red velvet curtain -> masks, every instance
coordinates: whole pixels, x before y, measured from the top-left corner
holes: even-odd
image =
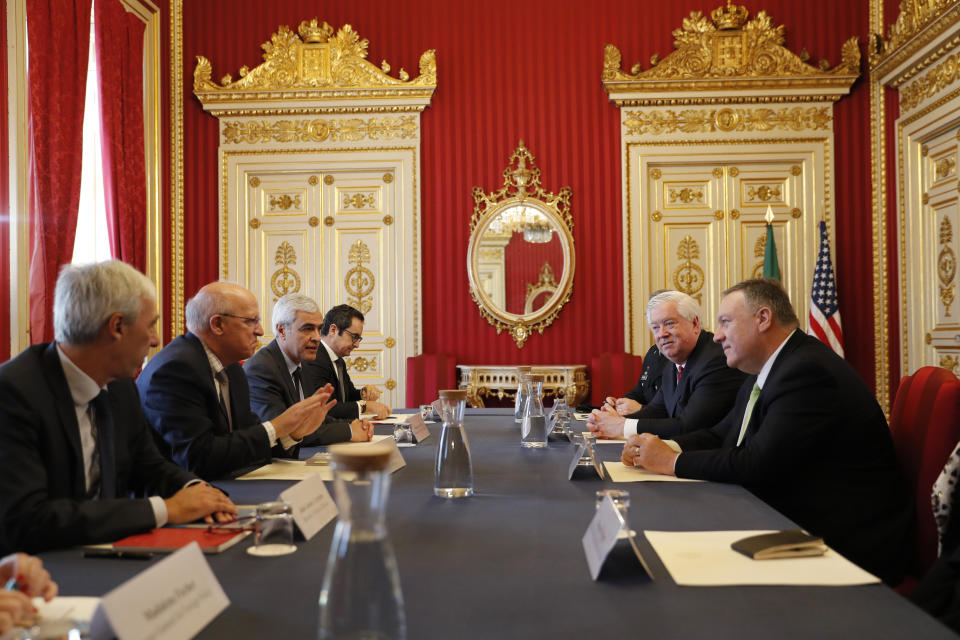
[[[9,208],[8,155],[9,144],[8,137],[8,102],[5,97],[0,103],[0,363],[10,358],[10,342],[9,265]],[[6,3],[0,1],[0,50],[7,51]],[[0,96],[8,97],[8,85],[6,57],[0,67]]]
[[[31,342],[49,341],[53,336],[52,307],[54,286],[61,265],[71,261],[75,237],[82,165],[82,129],[89,42],[91,0],[27,0],[29,62],[30,156],[29,162],[30,214],[32,233],[30,268],[30,296]]]
[[[144,23],[134,15],[126,11],[119,0],[97,0],[94,4],[97,69],[100,91],[100,116],[102,135],[104,192],[109,236],[112,255],[142,271],[146,270],[146,181],[144,147],[143,100],[143,47]]]

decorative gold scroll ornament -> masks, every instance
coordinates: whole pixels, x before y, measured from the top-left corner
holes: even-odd
[[[939,231],[939,239],[942,246],[938,256],[937,270],[940,283],[940,300],[944,306],[945,316],[951,316],[950,308],[954,299],[954,281],[957,269],[956,257],[951,247],[953,236],[952,225],[949,218],[944,217],[941,223]]]
[[[765,11],[761,11],[749,22],[747,9],[728,0],[727,5],[711,12],[709,19],[698,11],[693,11],[673,33],[675,50],[661,60],[657,54],[651,57],[651,67],[643,71],[640,63],[635,64],[628,73],[621,69],[622,57],[616,46],[609,44],[605,47],[602,80],[606,91],[680,91],[717,90],[717,80],[723,80],[724,90],[755,88],[796,87],[817,88],[831,94],[839,90],[846,91],[859,75],[860,53],[856,36],[843,44],[841,63],[832,69],[825,59],[816,66],[807,63],[805,53],[798,56],[784,47],[784,25],[775,25]]]
[[[482,315],[500,334],[505,328],[520,349],[534,332],[542,334],[545,328],[551,325],[572,294],[575,265],[574,241],[572,236],[573,222],[570,203],[572,189],[565,185],[557,194],[545,190],[540,182],[541,170],[537,167],[533,157],[521,139],[503,172],[504,183],[500,189],[486,194],[478,185],[473,187],[472,194],[475,201],[474,211],[470,223],[471,238],[467,258],[467,264],[471,295]],[[515,314],[499,308],[485,292],[479,280],[479,263],[481,248],[481,238],[494,222],[500,219],[500,214],[513,210],[518,207],[525,207],[543,216],[560,239],[564,255],[563,270],[556,284],[556,291],[546,304],[531,313]]]
[[[300,290],[301,279],[299,275],[291,266],[297,264],[297,258],[296,253],[292,245],[289,242],[285,241],[279,245],[275,254],[275,264],[281,265],[281,268],[274,272],[271,278],[271,289],[276,297],[281,297],[289,293],[294,293]]]
[[[223,76],[218,84],[212,80],[212,64],[204,56],[197,56],[194,74],[194,90],[201,102],[234,100],[242,92],[246,100],[275,100],[287,97],[301,99],[336,99],[354,96],[377,97],[431,96],[436,87],[437,77],[435,50],[424,51],[419,60],[419,76],[411,79],[402,67],[396,78],[389,75],[390,66],[385,60],[379,68],[367,60],[369,40],[360,38],[350,24],[345,24],[335,35],[332,26],[315,18],[300,23],[297,36],[288,26],[281,25],[268,42],[262,45],[264,62],[255,68],[240,67],[238,80],[234,81],[230,74]]]
[[[680,242],[677,249],[677,257],[682,261],[673,274],[673,283],[677,290],[686,293],[700,302],[702,297],[701,290],[705,281],[704,273],[701,267],[692,261],[699,259],[700,249],[698,243],[688,234]]]
[[[371,261],[370,249],[364,242],[358,240],[349,248],[348,263],[355,265],[346,273],[344,284],[347,293],[351,296],[348,300],[349,304],[365,314],[371,311],[373,299],[371,295],[375,287],[375,276],[363,263]]]

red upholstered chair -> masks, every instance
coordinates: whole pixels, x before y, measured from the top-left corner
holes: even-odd
[[[444,354],[420,354],[422,355],[407,358],[406,385],[406,406],[413,408],[430,403],[438,398],[438,390],[443,389],[457,389],[456,372],[456,359],[452,356]]]
[[[598,356],[592,357],[590,366],[591,406],[601,406],[607,396],[621,397],[632,389],[639,379],[642,371],[642,357],[626,353],[604,353]]]
[[[930,497],[933,484],[960,438],[960,380],[944,368],[927,366],[920,369],[911,376],[904,377],[898,389],[892,410],[890,424],[896,452],[901,466],[911,485],[915,501],[917,528],[917,546],[911,574],[915,578],[921,577],[936,559],[938,540],[936,525],[933,516]],[[916,582],[909,578],[896,589],[905,594],[912,590]]]

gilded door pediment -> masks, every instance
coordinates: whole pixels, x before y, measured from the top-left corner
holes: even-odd
[[[217,85],[212,79],[212,63],[206,58],[198,55],[194,75],[194,91],[201,101],[249,99],[262,92],[297,91],[295,98],[336,99],[351,96],[376,97],[429,97],[436,88],[437,76],[435,50],[424,51],[419,60],[419,76],[411,79],[402,67],[396,77],[390,76],[391,66],[385,61],[378,67],[367,60],[368,39],[364,39],[347,23],[334,34],[332,26],[315,18],[301,23],[296,34],[287,26],[281,25],[268,42],[262,44],[264,62],[251,70],[242,66],[235,82],[230,74],[225,75]],[[272,95],[264,93],[263,97],[273,99]]]
[[[675,50],[661,60],[657,54],[651,57],[651,67],[644,71],[638,62],[628,73],[621,69],[622,55],[615,45],[606,44],[602,79],[606,90],[611,93],[634,90],[679,91],[714,89],[720,80],[724,90],[778,86],[817,87],[828,93],[846,93],[859,74],[860,54],[856,36],[843,44],[841,63],[833,68],[824,59],[816,66],[806,63],[806,52],[798,55],[784,47],[784,25],[776,25],[764,10],[749,21],[746,7],[733,5],[728,1],[727,5],[714,10],[709,18],[695,10],[683,22],[682,27],[673,31]]]

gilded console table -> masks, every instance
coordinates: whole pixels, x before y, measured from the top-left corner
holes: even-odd
[[[485,407],[483,398],[494,397],[500,400],[515,398],[518,382],[516,366],[498,365],[457,365],[459,376],[459,388],[467,391],[469,405],[473,407]],[[532,373],[544,375],[545,379],[543,387],[544,398],[566,396],[568,405],[577,406],[587,399],[589,391],[589,384],[586,365],[546,365],[531,367]]]

